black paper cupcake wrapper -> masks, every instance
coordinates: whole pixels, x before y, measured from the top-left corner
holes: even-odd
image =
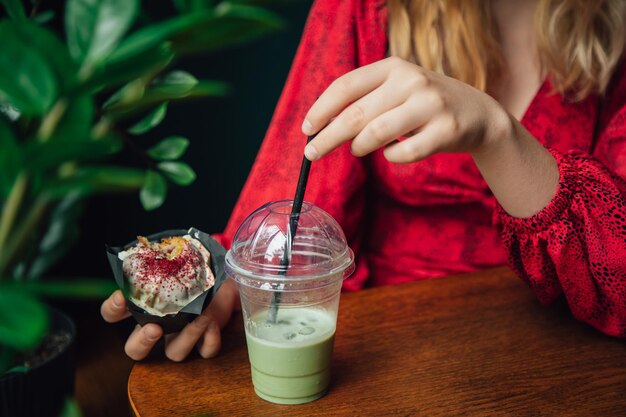
[[[159,241],[164,238],[188,235],[200,241],[209,252],[211,256],[211,267],[215,280],[214,286],[207,290],[185,306],[178,313],[159,316],[151,314],[135,304],[130,299],[128,286],[123,272],[122,263],[118,256],[119,253],[137,244],[137,240],[133,241],[122,247],[106,247],[107,257],[117,284],[124,294],[128,307],[136,321],[141,325],[148,323],[155,323],[161,326],[165,334],[180,331],[209,305],[213,297],[227,277],[224,267],[226,251],[220,244],[209,235],[193,227],[188,230],[180,229],[168,230],[147,236],[148,240],[152,242]]]

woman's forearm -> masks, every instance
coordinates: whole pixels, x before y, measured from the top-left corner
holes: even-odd
[[[499,123],[497,128],[491,134],[495,136],[489,141],[489,145],[476,152],[471,153],[478,168],[496,198],[504,209],[513,217],[524,218],[532,216],[542,210],[553,198],[557,190],[559,178],[558,165],[552,156],[520,123],[508,114],[504,123]]]

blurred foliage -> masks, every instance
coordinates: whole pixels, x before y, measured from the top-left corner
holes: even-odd
[[[259,6],[262,1],[172,0],[178,14],[165,20],[137,19],[143,14],[139,0],[65,0],[63,16],[55,16],[51,10],[42,10],[42,1],[0,0],[0,82],[0,375],[8,369],[15,353],[35,348],[47,330],[49,319],[45,308],[39,301],[38,296],[103,297],[114,289],[113,280],[37,280],[65,255],[78,236],[77,223],[85,198],[98,193],[136,192],[145,210],[154,210],[163,204],[169,186],[187,186],[195,180],[196,174],[190,166],[180,160],[191,143],[187,138],[172,135],[146,147],[138,138],[163,122],[170,102],[226,95],[229,89],[225,83],[213,80],[200,80],[180,69],[170,70],[178,57],[215,51],[255,39],[280,28],[283,21],[272,12]],[[113,156],[122,152],[134,153],[141,166],[123,166],[113,163]],[[63,19],[62,35],[49,25]]]

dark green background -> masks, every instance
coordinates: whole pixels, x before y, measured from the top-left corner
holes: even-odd
[[[296,49],[311,2],[295,0],[272,8],[285,18],[287,25],[282,31],[250,44],[214,54],[176,62],[172,68],[186,70],[200,79],[215,79],[229,81],[233,90],[229,97],[196,101],[191,103],[170,105],[165,121],[150,134],[135,139],[142,146],[147,146],[168,135],[178,134],[190,138],[191,144],[184,159],[194,168],[198,175],[196,182],[188,187],[170,187],[166,203],[160,208],[151,212],[143,212],[137,195],[99,196],[88,201],[80,223],[80,240],[67,257],[51,272],[50,276],[96,276],[105,277],[110,275],[104,249],[105,244],[120,245],[135,239],[136,234],[149,234],[165,229],[196,227],[209,233],[221,231],[224,227],[253,162],[276,105]],[[157,8],[159,2],[143,2],[152,14],[168,13]],[[122,159],[123,163],[142,164],[127,153]]]

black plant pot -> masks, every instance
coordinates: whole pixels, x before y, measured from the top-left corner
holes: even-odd
[[[10,373],[0,377],[0,417],[57,417],[60,413],[67,397],[73,395],[75,366],[74,361],[74,350],[76,331],[73,321],[66,315],[58,310],[51,308],[51,332],[64,331],[70,333],[70,340],[66,347],[60,352],[24,373]]]

